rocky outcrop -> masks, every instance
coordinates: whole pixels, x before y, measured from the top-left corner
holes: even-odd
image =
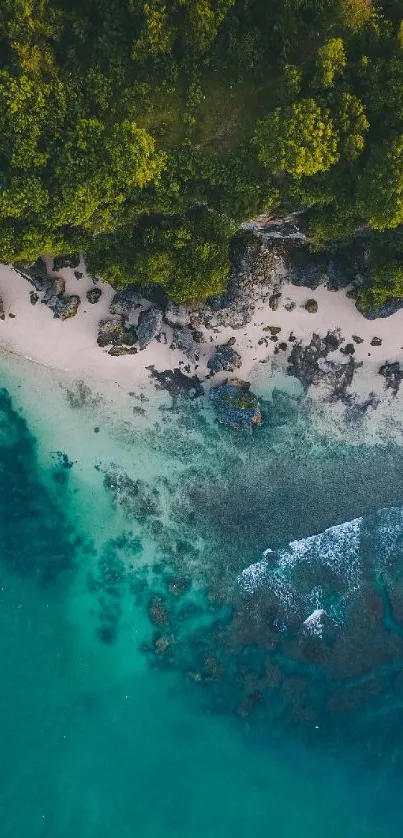
[[[324,371],[319,362],[341,346],[343,340],[338,331],[330,332],[322,339],[318,334],[314,333],[309,344],[305,346],[299,341],[294,343],[288,361],[288,372],[299,379],[305,388],[318,383],[323,377]]]
[[[48,307],[53,311],[54,317],[63,320],[68,319],[76,315],[80,304],[80,297],[76,295],[71,295],[63,294],[59,296],[52,296],[47,302]]]
[[[386,388],[391,389],[394,395],[396,396],[399,390],[401,382],[403,379],[403,371],[400,366],[399,362],[387,362],[379,368],[379,374],[383,376],[385,380],[385,384]]]
[[[117,291],[113,298],[109,309],[111,314],[130,319],[137,311],[141,306],[141,296],[138,291],[134,286],[132,286],[120,291]]]
[[[48,304],[53,297],[58,297],[62,296],[65,292],[65,281],[60,277],[56,277],[52,278],[48,278],[46,283],[43,287],[44,291],[42,299],[42,303]]]
[[[173,342],[170,348],[176,348],[182,351],[190,361],[195,361],[199,350],[198,344],[195,341],[193,333],[188,327],[184,327],[182,328],[175,328],[173,331]]]
[[[172,370],[157,371],[153,365],[146,368],[150,371],[151,376],[157,383],[157,389],[164,389],[172,396],[186,396],[192,399],[202,396],[205,393],[203,387],[197,375],[191,377],[184,374],[180,369],[176,368]]]
[[[236,369],[239,369],[242,365],[242,359],[238,352],[229,343],[216,347],[214,353],[207,363],[207,367],[213,374],[224,371],[232,372]]]
[[[127,346],[133,346],[137,340],[136,330],[132,327],[127,328],[124,323],[122,318],[106,319],[100,321],[97,342],[100,347],[112,346],[116,347]]]
[[[306,389],[310,386],[324,382],[329,390],[329,400],[333,401],[340,400],[348,405],[351,401],[351,396],[348,390],[351,385],[356,369],[362,366],[362,362],[356,362],[350,353],[348,353],[348,361],[342,363],[326,357],[332,352],[339,348],[343,341],[338,331],[334,332],[329,331],[323,339],[318,334],[313,334],[311,341],[306,347],[300,342],[295,342],[288,360],[288,373],[298,378]]]
[[[90,289],[86,292],[86,297],[89,303],[94,304],[98,302],[102,295],[102,291],[99,287],[94,287]]]
[[[152,340],[160,334],[163,320],[162,319],[162,313],[160,309],[156,307],[151,307],[145,311],[141,312],[138,320],[137,333],[139,348],[142,349],[146,348]]]
[[[190,321],[189,309],[183,306],[179,306],[172,303],[168,303],[165,310],[164,315],[164,319],[167,324],[173,328],[182,328],[188,326]]]
[[[217,418],[220,423],[228,425],[238,429],[248,429],[255,425],[258,426],[263,422],[258,397],[250,391],[250,384],[247,382],[239,381],[235,379],[213,387],[210,392],[210,396]]]
[[[356,302],[356,307],[361,314],[368,320],[374,320],[380,318],[387,318],[394,314],[398,311],[403,308],[403,298],[398,297],[390,299],[384,303],[379,305],[369,306],[359,299]]]
[[[53,261],[53,271],[57,272],[65,268],[77,268],[80,263],[80,254],[72,254],[70,255],[66,255],[56,256]]]

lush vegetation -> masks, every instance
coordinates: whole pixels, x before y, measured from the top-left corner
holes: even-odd
[[[0,13],[0,260],[26,262],[46,253],[57,254],[85,250],[90,268],[120,285],[132,282],[161,284],[174,299],[182,300],[215,293],[225,285],[229,268],[229,243],[237,223],[257,213],[307,208],[311,241],[314,247],[345,238],[362,225],[375,231],[373,300],[403,291],[403,11],[401,0],[135,0],[1,0]]]

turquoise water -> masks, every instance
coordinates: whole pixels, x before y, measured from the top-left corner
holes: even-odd
[[[216,427],[208,409],[196,403],[159,403],[126,396],[112,405],[105,396],[5,359],[0,404],[0,515],[1,537],[0,586],[0,838],[106,838],[110,836],[221,836],[355,836],[392,838],[402,834],[403,820],[400,803],[402,775],[403,616],[400,507],[403,503],[403,449],[390,441],[376,447],[365,444],[358,425],[340,440],[315,430],[315,415],[302,397],[278,391],[264,407],[266,425],[252,437]],[[268,566],[270,578],[245,591],[238,579],[244,570],[259,561],[267,546],[277,551]],[[363,516],[357,550],[353,528],[333,531],[320,542],[306,542],[307,536]],[[320,638],[301,629],[303,619],[320,606],[328,613]],[[306,555],[305,562],[290,562],[291,551]]]

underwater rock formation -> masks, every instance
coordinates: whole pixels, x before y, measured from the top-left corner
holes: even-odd
[[[218,385],[212,388],[210,392],[210,397],[219,422],[240,429],[250,428],[254,425],[260,426],[263,421],[261,413],[259,400],[250,390],[250,384],[245,382],[234,379]]]

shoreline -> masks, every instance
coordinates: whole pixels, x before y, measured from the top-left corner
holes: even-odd
[[[386,319],[367,320],[357,310],[344,289],[333,291],[321,286],[315,290],[293,285],[280,276],[254,290],[251,318],[245,324],[226,325],[227,310],[206,312],[206,304],[179,309],[188,312],[191,323],[176,329],[163,320],[159,335],[136,354],[125,354],[115,357],[96,344],[100,320],[111,318],[109,309],[116,292],[109,284],[88,276],[81,261],[80,268],[81,278],[77,279],[72,268],[63,268],[56,273],[48,268],[49,278],[64,279],[66,294],[78,295],[81,301],[76,315],[64,321],[54,316],[49,307],[38,299],[35,305],[30,302],[31,284],[12,266],[0,264],[0,293],[4,307],[4,318],[0,323],[0,349],[36,364],[99,384],[103,383],[146,393],[155,390],[150,367],[157,372],[179,370],[187,377],[197,376],[201,383],[210,386],[232,377],[250,382],[252,386],[276,371],[286,372],[294,346],[307,347],[315,334],[324,338],[328,332],[339,333],[341,342],[320,359],[318,367],[354,365],[353,379],[347,390],[350,395],[363,398],[370,393],[388,396],[384,378],[378,370],[385,363],[403,362],[403,309]],[[208,365],[217,347],[225,345],[229,340],[239,358],[235,368],[212,373]],[[181,333],[189,336],[191,328],[197,328],[198,342],[182,350],[175,343]],[[101,293],[99,301],[91,304],[86,297],[87,291],[95,286]],[[139,311],[145,311],[151,304],[143,299],[129,322],[135,324]],[[280,297],[276,311],[270,307],[269,300],[274,291]],[[304,308],[308,299],[317,303],[317,313],[311,313]],[[310,386],[310,394],[321,396],[321,387]]]

